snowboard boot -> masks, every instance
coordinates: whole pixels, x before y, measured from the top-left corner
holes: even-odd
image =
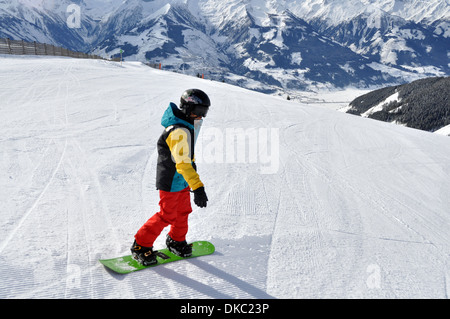
[[[166,244],[169,250],[170,251],[176,255],[184,258],[192,256],[192,244],[187,244],[187,242],[185,241],[176,241],[172,239],[169,235],[167,235],[166,242]]]
[[[138,245],[135,240],[134,242],[130,249],[133,257],[135,259],[140,263],[145,266],[148,266],[153,265],[157,263],[157,260],[155,252],[153,251],[153,247],[145,247]]]

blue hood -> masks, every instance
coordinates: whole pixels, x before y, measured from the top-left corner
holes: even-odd
[[[172,125],[180,124],[185,126],[193,130],[194,130],[194,125],[185,120],[181,119],[174,114],[182,114],[174,103],[170,103],[169,107],[166,110],[162,117],[161,121],[161,125],[165,127],[166,128]]]

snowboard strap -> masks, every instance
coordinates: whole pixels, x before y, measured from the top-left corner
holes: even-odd
[[[154,252],[156,255],[157,256],[165,260],[170,259],[170,257],[163,253],[159,251],[154,251]]]

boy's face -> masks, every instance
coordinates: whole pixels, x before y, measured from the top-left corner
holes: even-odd
[[[200,120],[204,117],[200,116],[199,116],[195,114],[191,113],[190,116],[191,119],[194,120]]]

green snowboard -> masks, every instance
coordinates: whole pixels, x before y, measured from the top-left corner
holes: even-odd
[[[214,253],[215,249],[214,245],[207,241],[197,241],[192,243],[192,256],[186,258],[180,257],[170,252],[167,248],[156,251],[158,263],[154,265],[148,266],[144,266],[135,260],[131,255],[109,259],[104,259],[100,261],[104,266],[119,274],[127,274],[136,271],[148,268],[155,267],[159,265],[168,263],[180,260],[188,259],[211,254]]]

